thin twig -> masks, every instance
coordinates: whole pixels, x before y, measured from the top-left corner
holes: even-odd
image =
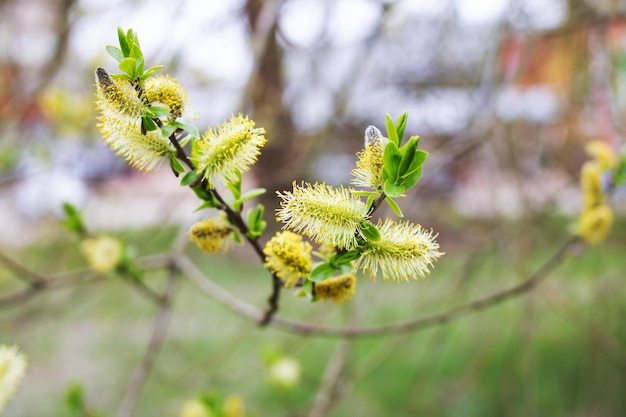
[[[43,287],[37,288],[33,287],[29,287],[21,291],[1,298],[0,299],[0,310],[11,307],[17,305],[21,305],[28,301],[36,295],[40,293]]]
[[[319,388],[310,411],[307,417],[324,417],[338,400],[338,396],[345,381],[345,371],[349,354],[354,340],[344,339],[339,342],[324,371]],[[357,322],[359,314],[356,305],[352,310],[348,324],[353,325]]]
[[[171,301],[175,291],[178,275],[178,271],[172,267],[159,312],[155,321],[150,341],[141,362],[134,372],[129,386],[125,394],[116,417],[131,417],[134,413],[138,401],[142,391],[153,368],[157,356],[165,340],[168,325],[171,313]]]
[[[186,255],[182,254],[174,260],[175,266],[194,284],[203,292],[215,301],[226,307],[233,312],[238,315],[256,322],[260,321],[263,316],[262,311],[254,306],[237,297],[228,291],[221,287],[205,276],[204,272],[199,269]]]
[[[264,264],[265,260],[265,254],[257,239],[250,237],[248,226],[242,217],[240,213],[234,210],[219,193],[217,190],[210,186],[206,178],[201,177],[199,182],[195,182],[189,187],[201,187],[211,193],[216,200],[220,203],[218,209],[222,210],[226,215],[230,223],[235,226],[246,240],[252,247],[257,255]],[[264,315],[258,320],[259,326],[264,326],[270,323],[273,317],[278,310],[279,305],[280,293],[283,286],[282,280],[273,272],[269,271],[272,278],[272,291],[268,299],[268,307]],[[195,171],[196,167],[188,157],[178,141],[174,133],[169,138],[171,142],[175,147],[177,151],[177,157],[185,163],[191,169]]]
[[[124,276],[123,281],[127,283],[137,290],[137,291],[156,304],[161,305],[165,301],[162,295],[157,292],[150,287],[144,282],[140,280],[128,276]]]
[[[288,320],[275,316],[270,324],[279,329],[298,334],[309,336],[344,338],[361,338],[408,333],[426,328],[445,324],[457,318],[495,306],[505,301],[522,295],[531,291],[553,271],[560,264],[573,248],[582,243],[578,237],[571,237],[533,274],[526,280],[512,287],[433,315],[395,324],[365,327],[350,327],[336,328],[314,325]],[[203,292],[235,313],[251,320],[258,321],[262,314],[257,308],[233,295],[205,277],[203,273],[186,257],[182,256],[176,259],[176,266]]]
[[[22,290],[4,297],[0,298],[0,310],[22,304],[29,301],[36,296],[48,290],[53,290],[90,281],[95,281],[98,277],[93,271],[86,269],[80,270],[60,275],[46,278],[38,274],[43,280]],[[18,265],[26,270],[24,267],[16,263]]]
[[[368,210],[366,217],[370,218],[373,214],[380,206],[386,198],[387,197],[385,193],[386,192],[382,192],[373,202],[369,209]]]
[[[29,283],[31,286],[36,287],[43,284],[47,280],[43,276],[29,269],[23,265],[14,260],[10,257],[4,253],[0,252],[0,262],[4,264],[9,268],[18,273],[18,278],[19,278]]]
[[[97,275],[90,269],[82,269],[53,276],[45,276],[31,270],[0,252],[0,261],[11,267],[15,271],[20,273],[19,278],[33,284],[22,290],[4,297],[0,297],[0,310],[22,304],[29,301],[36,296],[48,290],[54,290],[83,283],[96,281],[102,278]],[[170,265],[172,256],[168,254],[159,254],[142,257],[137,259],[137,264],[145,270],[158,269],[166,267]],[[154,293],[157,297],[152,296],[149,298],[160,298],[158,294]]]

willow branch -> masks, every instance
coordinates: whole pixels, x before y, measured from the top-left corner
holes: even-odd
[[[256,307],[235,296],[206,277],[204,273],[186,256],[182,254],[173,261],[175,266],[201,291],[220,304],[226,307],[232,312],[242,317],[256,322],[260,321],[263,316],[263,312]],[[275,317],[275,320],[279,319]]]
[[[29,269],[2,252],[0,252],[0,263],[4,264],[9,268],[18,274],[18,278],[22,279],[34,287],[40,286],[44,283],[46,279],[41,275]]]
[[[352,347],[353,341],[348,339],[344,339],[339,342],[332,355],[324,371],[319,388],[310,411],[306,417],[322,417],[326,415],[337,401],[345,381],[344,375],[349,355]],[[352,309],[349,324],[356,323],[358,314],[356,307]]]
[[[533,274],[524,281],[507,289],[492,294],[486,297],[477,299],[440,313],[395,324],[365,327],[343,327],[337,328],[314,325],[289,320],[276,316],[270,324],[279,329],[300,335],[339,338],[357,338],[376,337],[406,333],[448,323],[458,318],[490,308],[510,299],[516,298],[529,292],[539,285],[565,258],[577,246],[581,244],[579,237],[571,237]],[[240,316],[256,321],[262,316],[261,311],[210,281],[204,275],[188,258],[181,256],[175,260],[176,266],[202,291],[216,301]]]
[[[45,276],[30,270],[18,262],[13,260],[0,251],[0,260],[15,271],[20,273],[19,277],[28,282],[34,282],[30,286],[22,290],[4,297],[0,297],[0,310],[22,304],[29,301],[36,296],[46,291],[59,289],[70,286],[90,282],[94,282],[102,278],[89,269],[82,269],[54,276]],[[147,270],[152,269],[159,269],[167,266],[171,264],[171,255],[165,254],[159,254],[137,258],[137,264],[142,268]],[[10,263],[5,261],[10,259]]]
[[[218,208],[224,212],[231,224],[237,228],[241,234],[252,247],[263,264],[265,261],[265,255],[257,239],[250,238],[249,229],[239,212],[235,211],[214,188],[210,187],[205,177],[196,184],[192,184],[191,187],[198,186],[210,191],[210,192],[220,204]],[[279,307],[279,302],[281,290],[283,286],[282,280],[274,273],[269,271],[272,278],[272,290],[268,299],[268,308],[262,316],[258,320],[259,326],[265,326],[271,322]],[[169,138],[176,149],[178,158],[184,162],[191,170],[195,170],[196,168],[192,161],[188,157],[173,133]]]
[[[161,305],[165,301],[162,295],[154,290],[141,280],[136,279],[132,277],[124,276],[123,280],[138,291],[138,292],[157,305]]]
[[[175,291],[178,275],[176,270],[172,268],[165,292],[162,298],[161,306],[154,324],[150,341],[141,362],[134,372],[129,386],[123,399],[116,417],[131,417],[134,413],[137,404],[143,389],[154,366],[158,354],[161,349],[165,339],[171,313],[171,302]]]
[[[29,301],[36,296],[48,290],[54,290],[86,282],[95,281],[98,277],[92,270],[84,269],[52,277],[47,277],[34,273],[18,263],[14,263],[18,268],[26,273],[31,273],[41,278],[27,288],[4,297],[0,297],[0,310],[22,304]]]

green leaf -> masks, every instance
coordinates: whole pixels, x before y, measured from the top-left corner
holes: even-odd
[[[417,149],[415,154],[411,163],[411,164],[404,174],[405,175],[414,171],[422,166],[425,162],[429,155],[426,151],[421,150]]]
[[[407,121],[408,115],[409,114],[405,111],[399,118],[397,122],[396,123],[396,127],[397,135],[399,139],[399,143],[401,143],[405,129]]]
[[[376,241],[380,240],[380,233],[376,227],[372,223],[365,221],[360,224],[360,233],[363,238],[368,241]]]
[[[403,196],[404,191],[406,190],[405,187],[399,185],[395,185],[391,180],[386,180],[384,184],[384,190],[385,194],[389,197],[395,198],[398,197]]]
[[[233,237],[235,241],[236,242],[241,245],[242,244],[244,243],[240,231],[236,228],[234,228],[233,231]]]
[[[106,49],[106,50],[108,54],[119,62],[120,62],[125,58],[122,51],[118,48],[114,46],[108,45],[107,44]]]
[[[125,80],[132,81],[132,78],[127,74],[123,73],[121,74],[111,74],[111,76],[113,79],[120,80]]]
[[[307,279],[305,280],[304,280],[302,288],[300,290],[296,295],[301,298],[309,298],[313,299],[313,281]]]
[[[162,64],[157,66],[154,66],[146,70],[140,77],[140,78],[143,82],[145,80],[157,71],[163,68]]]
[[[63,202],[62,206],[65,213],[67,217],[62,223],[69,231],[74,232],[81,234],[85,234],[86,230],[84,224],[81,213],[69,202]]]
[[[308,279],[314,282],[320,282],[334,275],[337,269],[328,263],[321,263],[312,270]]]
[[[406,189],[404,190],[406,190],[414,186],[419,180],[422,174],[422,165],[415,170],[411,172],[406,174],[405,176],[401,177],[400,184],[398,184]]]
[[[138,58],[142,58],[143,56],[139,43],[138,36],[136,32],[131,29],[127,31],[126,39],[130,49],[129,54],[130,57]]]
[[[399,150],[397,146],[394,142],[390,141],[385,147],[383,155],[384,164],[383,169],[383,177],[392,181],[395,182],[399,176],[399,171],[400,163],[402,159],[402,155]]]
[[[265,188],[255,188],[248,191],[242,195],[239,199],[242,203],[262,195],[267,192]]]
[[[66,390],[65,399],[66,404],[69,410],[74,413],[82,413],[85,407],[84,391],[82,385],[78,383],[71,383]]]
[[[419,148],[420,137],[418,135],[414,135],[410,137],[410,139],[414,139],[417,141],[417,145]]]
[[[361,252],[358,250],[351,250],[346,252],[338,254],[334,254],[328,262],[333,264],[339,266],[347,264],[361,256]]]
[[[179,139],[179,143],[181,147],[184,147],[187,143],[196,138],[190,135],[186,135],[181,139]]]
[[[414,171],[408,174],[400,180],[400,184],[406,190],[407,190],[415,185],[419,181],[422,176],[422,167],[419,167]]]
[[[218,207],[211,201],[205,201],[204,203],[197,207],[194,211],[195,212],[197,212],[206,209],[210,209]]]
[[[143,58],[143,55],[137,40],[134,40],[130,48],[130,57],[137,59]]]
[[[149,107],[149,111],[150,111],[153,117],[158,118],[163,117],[169,114],[170,110],[168,106],[158,105],[154,105]]]
[[[127,74],[133,79],[135,78],[135,69],[137,64],[135,58],[130,58],[130,57],[122,60],[119,64],[119,66],[120,70]]]
[[[175,172],[181,173],[185,173],[185,169],[181,162],[179,161],[173,153],[168,154],[170,165]]]
[[[255,226],[258,221],[258,215],[257,210],[253,209],[249,209],[247,213],[247,221],[249,229],[251,230],[255,229]]]
[[[195,182],[196,181],[201,178],[201,174],[194,170],[186,173],[185,173],[181,179],[180,184],[182,186],[188,186]]]
[[[380,193],[376,191],[358,190],[352,190],[351,188],[350,192],[354,195],[359,196],[372,196],[377,197],[379,194]]]
[[[235,200],[237,200],[240,198],[241,194],[242,175],[240,171],[236,170],[235,174],[235,178],[228,178],[227,181],[227,186],[232,193]]]
[[[135,73],[138,77],[142,75],[144,71],[144,61],[143,57],[138,57],[136,60],[136,64]]]
[[[130,48],[126,39],[126,35],[124,33],[123,29],[120,27],[118,27],[118,38],[121,49],[122,52],[124,57],[128,57],[130,52]]]
[[[261,221],[263,218],[265,210],[265,208],[263,204],[259,203],[257,206],[256,212],[257,214],[257,221]]]
[[[385,117],[386,124],[386,128],[389,140],[394,143],[398,148],[400,145],[400,141],[393,121],[390,115],[386,113],[386,119]]]
[[[402,156],[400,164],[398,171],[400,177],[406,172],[408,171],[413,161],[416,152],[417,146],[417,141],[412,137],[400,150]]]
[[[613,186],[618,187],[626,183],[626,155],[621,157],[615,170],[615,173],[613,177]]]
[[[158,126],[151,117],[147,116],[143,116],[142,119],[142,125],[146,131],[154,131],[158,129]]]
[[[179,122],[173,122],[172,125],[177,127],[186,131],[192,136],[197,138],[201,137],[196,127],[190,124],[183,123]]]
[[[258,204],[256,209],[250,209],[247,214],[248,226],[249,230],[248,236],[254,239],[258,239],[266,229],[267,223],[263,219],[264,211],[264,207],[262,204]]]
[[[400,208],[394,200],[388,196],[386,199],[386,201],[390,207],[398,217],[403,217],[403,214]]]
[[[166,125],[165,125],[161,128],[161,132],[163,137],[168,138],[173,134],[176,129],[176,127],[168,124]]]

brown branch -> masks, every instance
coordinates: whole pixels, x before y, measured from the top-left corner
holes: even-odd
[[[249,229],[239,212],[235,211],[214,188],[210,187],[206,178],[201,178],[197,183],[195,182],[190,185],[191,188],[198,186],[211,193],[220,204],[218,208],[224,212],[231,224],[235,226],[246,240],[252,247],[263,264],[265,261],[265,254],[257,239],[254,239],[249,236]],[[272,279],[272,291],[268,299],[268,307],[264,315],[258,321],[260,326],[265,326],[270,323],[273,317],[278,310],[279,306],[280,293],[283,286],[282,280],[274,273],[270,271]],[[183,161],[190,169],[195,170],[196,168],[192,161],[190,160],[173,133],[169,138],[176,149],[177,153],[177,158]]]
[[[46,278],[27,269],[20,264],[16,263],[15,265],[19,266],[21,270],[30,272],[42,278],[42,281],[38,281],[26,288],[20,291],[1,298],[0,299],[0,310],[22,304],[28,301],[47,290],[53,290],[94,280],[98,278],[93,271],[86,269],[76,271],[53,277]]]
[[[123,280],[137,290],[141,294],[156,304],[160,305],[167,300],[163,299],[164,296],[155,291],[144,282],[129,276],[124,276]]]
[[[313,405],[307,416],[308,417],[325,417],[335,402],[338,390],[344,377],[344,372],[353,341],[345,339],[340,341],[328,363],[323,374],[319,389],[314,400]]]
[[[408,333],[426,328],[445,324],[463,316],[495,306],[507,300],[520,296],[529,292],[545,279],[563,260],[575,247],[582,244],[578,237],[571,237],[533,274],[526,280],[512,287],[450,309],[444,312],[400,323],[387,325],[364,327],[349,327],[337,328],[313,325],[288,320],[275,316],[270,324],[279,329],[298,334],[308,336],[343,338],[361,338]],[[188,258],[181,256],[175,260],[176,266],[202,291],[216,301],[240,316],[256,321],[262,316],[260,310],[230,293],[208,279],[204,275]]]
[[[153,368],[158,354],[161,349],[165,339],[171,313],[171,302],[174,295],[178,276],[178,272],[172,267],[165,292],[162,298],[162,303],[153,327],[151,338],[142,360],[134,372],[129,386],[125,394],[119,409],[117,413],[117,417],[131,417],[134,413],[137,404],[142,391]]]
[[[261,310],[237,297],[228,291],[216,284],[205,276],[204,272],[199,269],[186,255],[182,254],[173,260],[175,267],[203,292],[215,301],[226,307],[231,311],[240,316],[253,321],[258,322],[263,318],[263,314]]]
[[[15,305],[20,305],[28,301],[36,295],[40,293],[43,288],[28,287],[22,291],[0,298],[0,310],[11,307]]]
[[[21,278],[30,282],[31,280],[35,283],[18,292],[0,298],[0,310],[22,304],[29,301],[36,296],[48,290],[54,290],[87,282],[91,282],[102,279],[89,269],[83,269],[55,276],[46,277],[29,269],[0,252],[0,259],[14,270],[26,276],[31,276],[30,280],[21,276]],[[145,269],[157,269],[165,267],[171,264],[171,255],[163,254],[147,256],[137,259],[137,264]],[[10,263],[5,261],[10,259]]]
[[[353,344],[353,340],[345,339],[339,342],[328,362],[321,380],[320,385],[312,406],[307,417],[321,417],[325,416],[339,399],[339,396],[345,386],[345,372],[349,355]],[[358,319],[358,314],[356,306],[351,310],[351,316],[349,319],[348,324],[352,325],[356,323]]]
[[[269,305],[263,316],[259,321],[259,326],[265,326],[270,324],[275,315],[278,310],[281,291],[283,287],[283,281],[274,274],[272,274],[272,292],[268,298],[268,303]]]
[[[29,283],[32,287],[36,287],[42,285],[45,281],[45,277],[29,269],[23,265],[14,260],[10,257],[4,253],[0,252],[0,263],[4,264],[9,268],[17,273],[19,278]]]
[[[176,150],[176,157],[188,166],[189,169],[194,170],[196,168],[192,161],[191,161],[182,147],[179,142],[177,138],[175,133],[172,133],[169,137],[170,141]],[[158,120],[160,119],[154,119],[155,121]]]
[[[370,218],[373,214],[380,206],[386,198],[387,197],[384,191],[378,197],[376,200],[374,200],[368,211],[366,215],[367,218]]]

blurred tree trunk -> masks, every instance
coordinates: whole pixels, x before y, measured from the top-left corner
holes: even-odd
[[[260,184],[269,190],[263,201],[269,214],[279,204],[273,191],[290,189],[292,182],[302,170],[299,165],[301,149],[298,145],[298,134],[291,118],[289,110],[284,106],[283,99],[284,82],[282,73],[283,57],[283,51],[276,38],[277,22],[274,18],[263,53],[257,57],[256,73],[251,75],[252,79],[252,84],[248,90],[249,96],[245,98],[246,102],[252,109],[252,117],[259,127],[264,127],[267,132],[266,136],[268,141],[255,167],[255,174]],[[265,2],[261,0],[250,0],[246,3],[245,11],[251,30],[251,37],[260,36],[257,25]]]

